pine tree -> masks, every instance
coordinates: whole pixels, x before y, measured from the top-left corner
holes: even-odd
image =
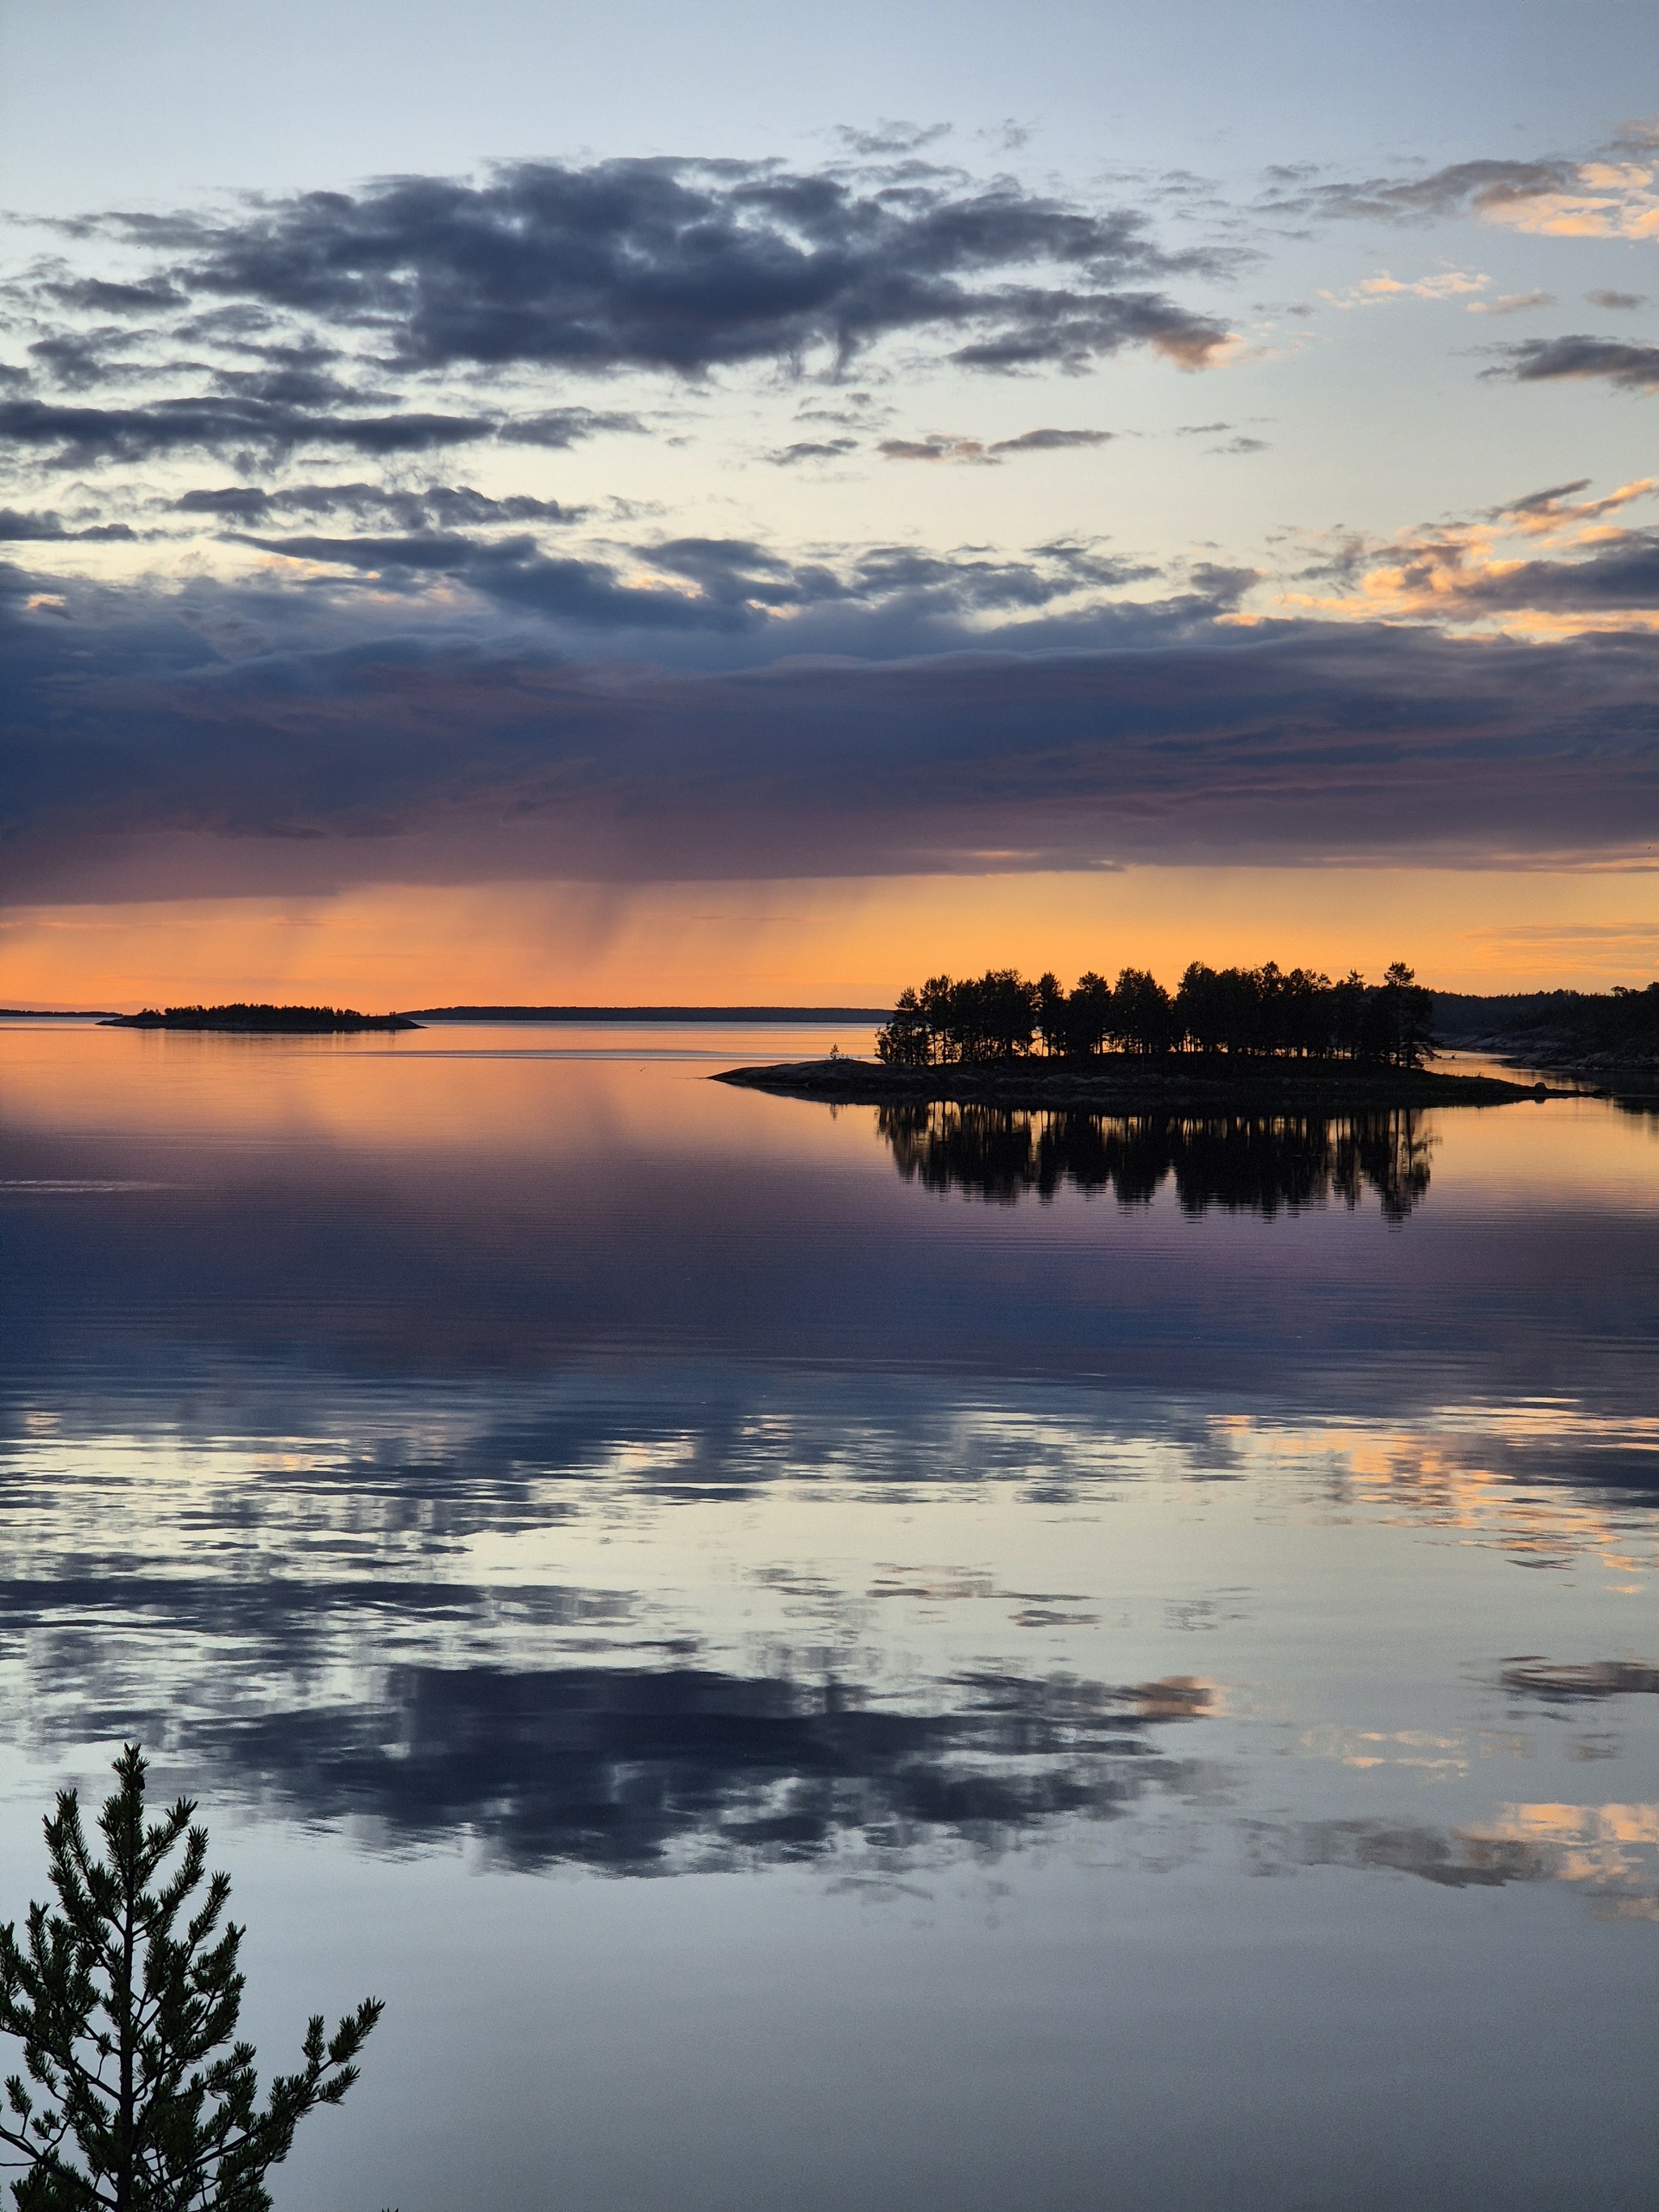
[[[223,1917],[231,1884],[223,1872],[204,1878],[208,1838],[191,1801],[181,1799],[149,1826],[144,1818],[146,1761],[131,1744],[113,1764],[118,1784],[98,1817],[106,1856],[90,1855],[76,1790],[62,1791],[44,1825],[57,1909],[31,1904],[24,1946],[9,1923],[0,1928],[0,2030],[22,2041],[26,2074],[6,2081],[0,2141],[26,2170],[12,2185],[17,2212],[267,2212],[266,2172],[289,2154],[299,2122],[316,2106],[338,2104],[359,2074],[355,2059],[383,2008],[368,1999],[325,2039],[322,2014],[309,2020],[298,2072],[274,2077],[261,2104],[252,2045],[234,2039],[246,1979],[237,1963],[244,1929]]]

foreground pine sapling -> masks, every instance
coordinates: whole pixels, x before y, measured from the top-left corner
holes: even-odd
[[[252,2045],[234,2039],[246,1980],[237,1964],[244,1929],[222,1918],[231,1885],[225,1873],[211,1874],[201,1895],[209,1838],[183,1798],[148,1826],[144,1815],[146,1762],[134,1744],[114,1763],[118,1785],[98,1816],[106,1856],[90,1856],[75,1790],[62,1791],[44,1825],[57,1909],[32,1903],[23,1945],[10,1923],[0,1927],[0,2031],[21,2041],[27,2081],[15,2074],[6,2081],[0,2141],[25,2171],[11,2186],[19,2212],[267,2212],[266,2172],[289,2154],[299,2122],[316,2106],[338,2104],[359,2074],[356,2058],[383,2008],[369,1998],[325,2039],[323,2015],[309,2020],[300,2071],[276,2076],[260,2103]]]

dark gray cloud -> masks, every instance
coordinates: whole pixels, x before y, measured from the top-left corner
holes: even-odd
[[[789,558],[750,540],[696,537],[641,543],[630,549],[622,567],[599,556],[550,558],[529,533],[485,538],[424,526],[444,510],[441,496],[427,505],[410,496],[409,526],[401,535],[230,535],[261,550],[311,564],[326,563],[417,591],[440,575],[462,584],[490,602],[589,628],[760,635],[776,612],[860,619],[879,609],[902,625],[908,644],[921,643],[927,630],[986,614],[1042,613],[1057,603],[1151,579],[1159,572],[1078,544],[1057,542],[1020,556],[967,549],[940,555],[904,546],[874,545],[820,560]],[[1231,604],[1252,577],[1217,572],[1200,586],[1206,613]],[[263,514],[278,502],[263,494],[257,511],[234,490],[225,495],[231,520]],[[809,630],[791,639],[803,649],[844,647],[849,639]],[[641,580],[641,568],[654,572],[654,580]]]
[[[0,542],[133,542],[137,533],[126,524],[100,524],[75,529],[66,526],[62,517],[52,512],[24,512],[0,507]]]
[[[859,441],[852,438],[840,438],[823,441],[798,441],[763,456],[772,465],[793,466],[807,461],[838,459],[859,449]]]
[[[1537,560],[1453,575],[1441,586],[1449,608],[1468,615],[1526,611],[1577,614],[1659,610],[1659,532],[1626,532],[1585,558],[1565,562]],[[1535,495],[1540,511],[1551,495]]]
[[[1564,501],[1571,500],[1588,489],[1592,479],[1583,477],[1545,488],[1486,511],[1486,520],[1498,520],[1509,516],[1553,515],[1557,513]]]
[[[1636,311],[1646,304],[1646,295],[1626,291],[1606,289],[1596,289],[1587,292],[1583,296],[1591,304],[1609,311],[1620,312]]]
[[[31,362],[53,384],[65,390],[89,391],[119,377],[133,374],[132,363],[109,356],[121,354],[129,333],[100,327],[88,331],[63,332],[33,343],[28,349]]]
[[[356,194],[322,191],[248,203],[233,216],[109,215],[82,225],[83,235],[114,236],[156,257],[151,284],[337,331],[361,331],[410,369],[530,365],[580,370],[656,369],[693,377],[744,362],[799,364],[817,355],[843,364],[885,337],[934,334],[958,362],[988,368],[1082,364],[1135,344],[1151,344],[1187,366],[1202,366],[1226,334],[1219,321],[1174,301],[1156,286],[1175,276],[1219,273],[1214,254],[1164,251],[1137,210],[1091,211],[1000,179],[986,185],[914,165],[890,173],[797,173],[757,162],[659,159],[508,164],[481,185],[435,177],[392,178]]]
[[[88,467],[107,462],[138,464],[175,454],[204,453],[246,460],[248,466],[308,451],[342,449],[379,459],[438,451],[483,440],[563,448],[604,431],[640,431],[643,426],[635,415],[570,408],[521,418],[400,410],[371,414],[343,410],[355,397],[341,381],[301,368],[278,368],[267,374],[214,373],[214,393],[124,405],[82,406],[21,398],[0,401],[0,441],[8,441],[52,468]]]
[[[562,450],[601,433],[643,434],[647,427],[637,415],[628,411],[600,410],[574,405],[546,410],[530,416],[520,416],[503,422],[497,434],[504,441]]]
[[[119,407],[74,406],[21,398],[0,401],[0,440],[8,440],[55,467],[85,467],[107,461],[143,463],[180,451],[277,456],[311,447],[336,447],[380,456],[422,452],[469,442],[491,434],[497,428],[492,418],[410,412],[366,416],[313,413],[264,399],[201,397]]]
[[[173,512],[246,523],[295,514],[314,517],[344,513],[358,522],[390,520],[404,531],[415,532],[434,526],[458,529],[507,524],[538,523],[565,526],[583,519],[586,510],[522,494],[495,498],[467,486],[431,484],[416,489],[401,489],[366,482],[336,483],[301,483],[271,489],[238,485],[191,489],[172,502]]]
[[[1039,428],[992,444],[989,450],[998,455],[1092,448],[1111,441],[1114,433],[1093,429]]]
[[[88,277],[58,279],[42,286],[43,295],[61,305],[100,313],[145,314],[163,313],[185,306],[187,295],[164,279],[131,283]]]
[[[1113,433],[1087,429],[1044,428],[1035,429],[1007,439],[988,441],[969,437],[933,434],[921,440],[894,438],[880,441],[877,449],[883,458],[892,460],[995,465],[1006,457],[1029,453],[1092,448],[1111,441]]]
[[[1132,860],[1544,860],[1650,853],[1659,835],[1659,642],[1644,632],[1532,645],[1392,627],[1272,623],[1218,630],[1212,616],[1242,580],[1208,576],[1157,605],[1069,607],[1036,556],[1019,563],[880,549],[821,574],[739,540],[677,539],[648,549],[656,582],[544,556],[526,538],[486,544],[438,532],[382,540],[271,540],[313,561],[378,562],[404,582],[411,619],[389,620],[385,594],[198,586],[173,597],[59,585],[53,611],[28,612],[33,580],[14,572],[2,592],[3,882],[13,898],[77,882],[206,881],[222,846],[238,884],[569,874],[613,878],[939,872],[987,865],[1087,867]],[[420,585],[457,577],[495,625],[436,612]],[[1601,605],[1622,607],[1659,582],[1626,549],[1625,579],[1600,571]],[[659,665],[628,659],[645,636]]]
[[[1620,342],[1577,333],[1550,339],[1528,341],[1504,348],[1507,364],[1485,372],[1486,375],[1509,377],[1520,382],[1577,379],[1601,379],[1621,389],[1644,391],[1659,387],[1659,345]]]

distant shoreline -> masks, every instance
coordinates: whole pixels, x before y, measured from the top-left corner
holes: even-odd
[[[454,1006],[412,1010],[412,1018],[421,1022],[623,1024],[829,1024],[836,1023],[884,1024],[891,1018],[891,1007],[805,1006]]]
[[[1492,1077],[1443,1074],[1419,1068],[1297,1063],[1285,1060],[1228,1063],[1224,1058],[1109,1054],[1088,1066],[1039,1060],[903,1068],[844,1058],[733,1068],[710,1079],[738,1086],[825,1102],[875,1105],[954,1102],[1023,1110],[1268,1112],[1351,1113],[1443,1105],[1488,1106],[1571,1094]]]

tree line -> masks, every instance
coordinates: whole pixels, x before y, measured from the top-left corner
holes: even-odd
[[[957,981],[943,973],[900,994],[892,1018],[877,1034],[878,1055],[888,1066],[911,1066],[1002,1060],[1037,1052],[1066,1060],[1085,1060],[1109,1049],[1148,1055],[1178,1052],[1347,1060],[1417,1067],[1432,1048],[1433,997],[1403,962],[1392,963],[1380,984],[1369,984],[1357,970],[1336,982],[1308,969],[1213,969],[1194,961],[1172,994],[1149,972],[1126,966],[1114,984],[1091,970],[1067,992],[1051,971],[1031,981],[1011,968]]]

